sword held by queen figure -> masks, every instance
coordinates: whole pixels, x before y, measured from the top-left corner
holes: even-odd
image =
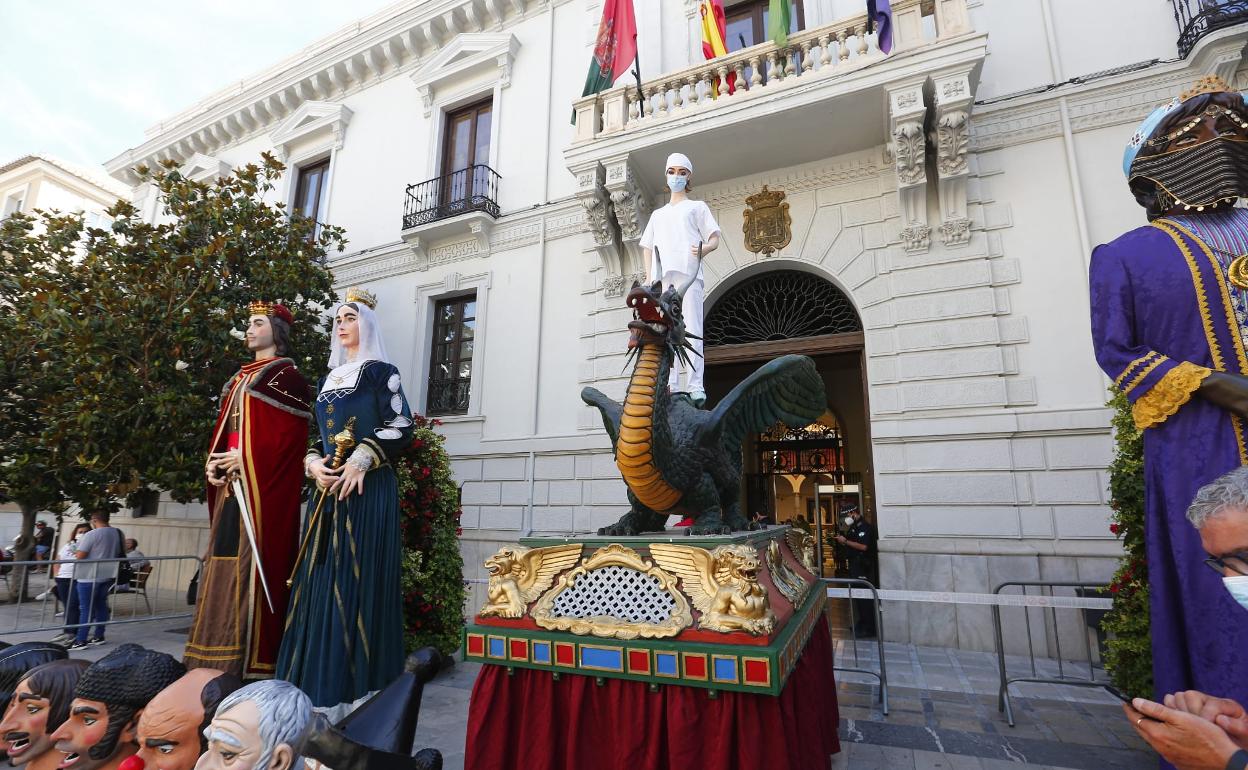
[[[293,586],[293,581],[307,549],[308,539],[315,530],[317,534],[317,542],[319,546],[320,532],[319,521],[323,506],[329,491],[329,486],[321,489],[321,494],[316,507],[309,519],[308,526],[304,533],[291,575],[286,582],[288,588]],[[354,436],[355,417],[349,417],[342,431],[333,435],[330,440],[335,444],[335,451],[328,465],[331,470],[338,468],[342,463],[347,451],[354,447],[357,443]]]

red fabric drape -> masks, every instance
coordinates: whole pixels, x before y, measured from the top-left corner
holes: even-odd
[[[827,770],[830,755],[839,751],[839,723],[831,639],[826,624],[820,622],[780,696],[722,692],[713,700],[704,689],[667,685],[652,694],[645,683],[607,678],[601,687],[590,677],[567,674],[557,683],[548,672],[517,668],[510,677],[502,666],[484,665],[473,688],[467,727],[466,770],[689,770],[753,770],[764,766],[772,770]]]

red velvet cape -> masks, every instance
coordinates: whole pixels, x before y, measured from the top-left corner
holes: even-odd
[[[690,770],[828,770],[831,755],[839,751],[839,717],[833,669],[833,647],[826,623],[819,623],[780,696],[720,691],[714,700],[700,687],[666,686],[651,694],[646,683],[606,678],[600,686],[590,676],[566,675],[556,682],[548,672],[518,668],[509,676],[504,666],[484,665],[476,680],[470,702],[466,742],[466,770]]]
[[[225,451],[228,442],[227,413],[237,390],[242,387],[239,440],[243,461],[241,479],[255,531],[274,610],[270,612],[254,567],[249,582],[249,607],[246,628],[240,628],[239,641],[244,645],[241,675],[251,677],[273,676],[284,625],[289,592],[285,582],[291,575],[298,548],[301,494],[304,477],[302,462],[307,445],[311,390],[291,360],[277,357],[244,365],[225,387],[209,452]],[[214,661],[214,657],[230,657],[235,651],[215,649],[198,641],[202,608],[213,601],[211,584],[201,580],[201,597],[188,646],[188,665],[230,668],[226,661]],[[208,486],[209,517],[214,520],[223,503],[227,487]]]

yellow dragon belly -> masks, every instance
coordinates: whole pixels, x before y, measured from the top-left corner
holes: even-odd
[[[616,447],[616,463],[627,485],[642,504],[657,512],[669,511],[681,499],[681,493],[664,480],[652,457],[652,423],[660,360],[659,347],[647,344],[641,352],[631,377],[624,405]]]

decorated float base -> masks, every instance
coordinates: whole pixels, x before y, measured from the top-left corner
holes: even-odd
[[[631,537],[530,538],[503,548],[485,564],[491,574],[487,602],[465,630],[465,659],[485,664],[474,688],[469,715],[466,765],[473,770],[492,768],[733,768],[766,765],[777,768],[827,768],[829,756],[839,750],[836,735],[838,723],[831,640],[824,617],[825,594],[815,576],[811,537],[783,526],[714,537],[688,537],[678,532]]]

